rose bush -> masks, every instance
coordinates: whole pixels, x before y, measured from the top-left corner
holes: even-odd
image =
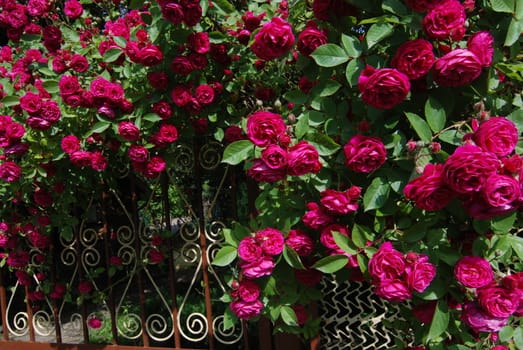
[[[32,1],[0,0],[0,29],[8,40],[0,48],[0,190],[2,194],[0,233],[3,261],[29,289],[31,301],[66,298],[77,290],[88,296],[90,280],[74,288],[45,278],[50,269],[47,253],[54,234],[70,237],[79,221],[75,214],[87,208],[79,199],[119,181],[122,167],[148,182],[170,169],[177,142],[207,136],[226,145],[222,161],[259,183],[255,218],[232,223],[224,232],[225,247],[213,258],[216,266],[236,265],[224,301],[231,303],[224,317],[226,327],[241,319],[269,318],[278,330],[313,337],[318,333],[320,315],[309,315],[307,305],[321,298],[318,285],[323,277],[370,283],[376,295],[401,306],[403,320],[391,321],[398,335],[397,348],[464,349],[523,348],[521,267],[523,256],[521,225],[523,157],[519,138],[523,130],[521,56],[523,9],[520,1],[302,0],[258,2],[175,0],[128,3],[66,0],[63,4]],[[147,254],[146,263],[162,264],[169,253],[156,237]],[[115,256],[111,258],[115,268],[122,264]],[[43,283],[30,282],[32,273]]]

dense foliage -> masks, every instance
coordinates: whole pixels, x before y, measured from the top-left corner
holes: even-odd
[[[307,314],[307,305],[321,297],[318,286],[324,274],[334,274],[339,280],[369,281],[376,295],[402,305],[402,318],[391,323],[398,333],[397,348],[464,349],[523,349],[523,330],[518,321],[523,312],[523,240],[521,236],[523,193],[523,162],[520,135],[523,130],[522,61],[523,2],[516,0],[349,0],[235,1],[161,0],[157,2],[0,0],[0,29],[7,39],[0,51],[0,140],[1,245],[6,263],[21,283],[30,285],[32,299],[63,298],[70,286],[31,283],[28,249],[38,249],[32,265],[44,268],[52,234],[71,235],[86,204],[78,200],[105,186],[117,183],[124,168],[146,179],[154,179],[171,166],[172,153],[179,140],[208,136],[226,145],[222,160],[258,182],[257,216],[249,222],[236,222],[223,232],[225,243],[214,259],[215,266],[237,265],[225,302],[231,303],[226,315],[227,323],[264,316],[273,321],[279,330],[311,337],[318,333],[319,317]],[[89,281],[77,286],[82,295],[92,291]],[[164,259],[160,251],[153,248],[150,263]]]

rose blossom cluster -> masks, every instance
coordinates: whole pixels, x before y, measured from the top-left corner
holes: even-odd
[[[222,92],[223,87],[221,83],[217,82],[210,84],[200,84],[193,89],[185,85],[178,85],[173,88],[170,95],[173,102],[176,106],[182,108],[191,115],[196,115],[200,113],[204,107],[210,105],[216,100],[216,96]]]
[[[399,46],[391,61],[391,68],[383,68],[377,69],[369,66],[361,72],[358,82],[362,100],[367,104],[379,109],[390,109],[401,103],[407,96],[411,87],[411,81],[422,79],[431,71],[435,83],[440,86],[453,87],[459,87],[470,83],[479,77],[483,68],[491,66],[493,54],[493,37],[489,32],[483,31],[475,33],[469,37],[465,49],[454,44],[463,39],[466,33],[466,13],[464,5],[457,0],[429,1],[416,1],[406,0],[407,4],[417,11],[423,12],[427,11],[422,21],[424,32],[430,40],[439,42],[439,48],[443,54],[440,58],[435,58],[434,49],[430,41],[420,38],[408,41]],[[451,45],[456,48],[450,50]]]
[[[61,111],[57,102],[51,99],[43,97],[40,93],[38,94],[28,91],[20,98],[19,105],[22,110],[27,113],[26,124],[31,128],[37,130],[48,130],[61,119]]]
[[[80,139],[74,135],[67,135],[62,138],[61,143],[61,149],[68,155],[71,162],[75,165],[79,167],[89,167],[97,171],[102,171],[106,168],[107,164],[107,158],[103,155],[101,151],[93,151],[83,150]]]
[[[303,140],[291,146],[291,140],[286,131],[286,126],[281,116],[275,113],[264,111],[260,111],[250,114],[247,120],[247,135],[250,141],[256,146],[264,148],[261,153],[261,157],[254,160],[252,165],[247,174],[259,182],[274,182],[282,180],[288,175],[297,176],[319,172],[322,166],[319,160],[319,154],[313,145]]]
[[[190,27],[195,26],[200,21],[202,14],[202,9],[198,0],[185,0],[181,1],[175,0],[161,0],[157,3],[159,3],[163,17],[170,22],[176,25],[183,23]]]
[[[14,121],[10,116],[0,116],[0,146],[3,150],[3,154],[1,155],[2,161],[0,164],[0,179],[9,182],[17,181],[22,176],[22,169],[14,160],[8,160],[12,157],[16,157],[22,155],[28,151],[28,144],[22,142],[21,140],[26,131],[23,125]]]
[[[466,135],[466,144],[458,147],[448,158],[444,164],[428,164],[421,175],[408,183],[404,189],[404,195],[422,209],[431,211],[443,209],[452,199],[457,198],[461,201],[464,208],[472,217],[480,219],[488,219],[517,210],[522,204],[522,184],[523,160],[520,155],[514,153],[519,136],[519,132],[513,122],[504,117],[495,116],[483,121],[472,134]]]
[[[269,61],[282,56],[290,51],[294,44],[295,40],[291,25],[281,17],[273,17],[270,22],[264,24],[261,28],[255,35],[254,40],[251,46],[251,49],[256,56],[262,60]]]
[[[472,329],[476,332],[497,332],[508,323],[509,319],[512,315],[519,317],[523,316],[523,272],[518,272],[506,276],[498,281],[495,280],[494,273],[490,264],[485,258],[477,256],[463,256],[456,264],[454,268],[454,276],[459,283],[472,291],[471,300],[467,300],[463,307],[461,317],[464,322]]]
[[[368,264],[368,270],[372,280],[375,294],[385,299],[395,302],[405,301],[411,298],[413,292],[421,293],[430,285],[436,274],[436,267],[428,261],[428,256],[410,251],[406,255],[398,251],[393,247],[392,243],[387,241],[381,245],[377,252],[373,255]]]
[[[263,308],[263,304],[260,299],[260,289],[257,283],[248,279],[243,279],[239,282],[233,281],[231,295],[233,299],[230,304],[230,307],[233,312],[238,318],[246,320],[258,316],[261,312]]]
[[[247,278],[253,279],[262,277],[271,274],[275,266],[273,257],[282,253],[284,246],[284,236],[279,230],[272,228],[265,228],[255,233],[254,236],[247,237],[241,240],[238,247],[238,255],[240,259],[239,263],[241,270],[241,275]]]

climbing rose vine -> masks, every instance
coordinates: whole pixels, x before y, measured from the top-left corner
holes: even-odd
[[[175,147],[182,141],[210,138],[224,146],[222,162],[257,185],[255,211],[226,224],[222,247],[213,258],[214,269],[232,265],[223,302],[228,304],[223,323],[226,328],[241,320],[270,319],[278,331],[294,333],[308,339],[318,335],[321,315],[310,313],[308,306],[321,298],[321,280],[333,279],[370,284],[375,295],[400,308],[402,317],[389,321],[397,334],[396,349],[523,349],[523,329],[520,324],[523,305],[522,260],[523,150],[520,137],[523,131],[522,60],[523,2],[515,0],[309,0],[233,1],[223,0],[99,1],[67,0],[63,2],[0,0],[0,191],[4,199],[0,211],[0,244],[3,262],[28,289],[32,304],[77,296],[79,301],[96,297],[92,281],[82,280],[76,287],[50,281],[50,249],[55,235],[70,238],[89,204],[79,200],[120,182],[124,171],[144,181],[154,181],[173,168]],[[152,238],[145,263],[162,265],[170,254],[159,235]],[[120,257],[109,258],[112,273],[123,267]],[[101,328],[100,320],[91,318],[90,327]]]

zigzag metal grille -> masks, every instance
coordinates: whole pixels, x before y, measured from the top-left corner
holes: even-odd
[[[321,337],[320,349],[331,350],[387,350],[395,346],[395,339],[399,336],[395,330],[386,327],[381,321],[385,318],[390,321],[399,317],[399,308],[396,304],[387,303],[373,294],[372,289],[368,284],[357,282],[347,282],[340,283],[334,280],[329,280],[325,278],[322,283],[322,289],[323,297],[320,302],[320,313],[322,318]]]

